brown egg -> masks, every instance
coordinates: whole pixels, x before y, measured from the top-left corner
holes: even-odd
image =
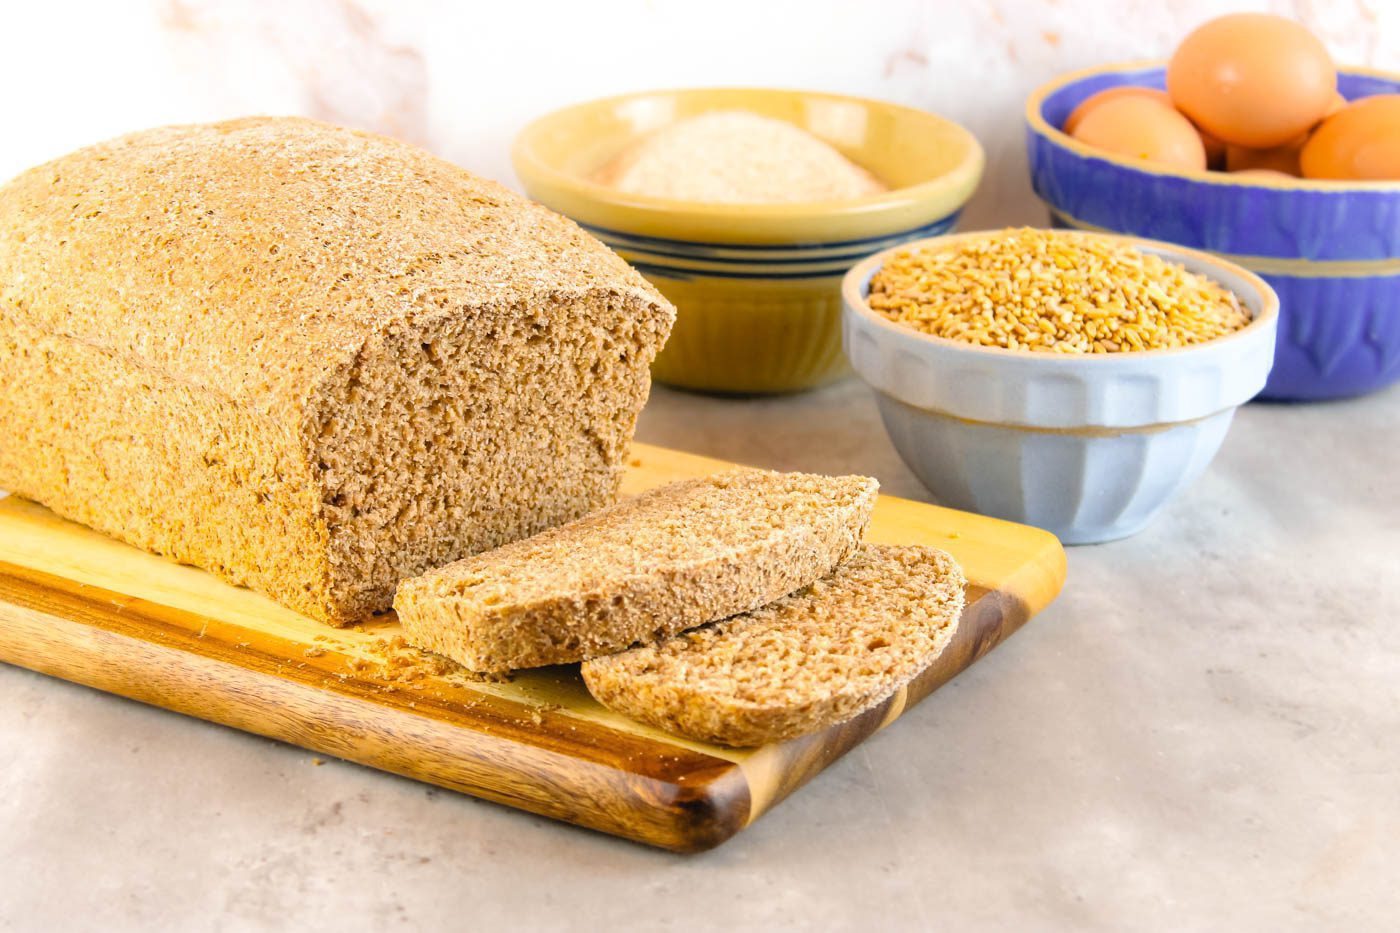
[[[1291,20],[1269,14],[1242,13],[1223,16],[1198,27],[1177,48],[1167,67],[1167,87],[1173,103],[1203,130],[1230,144],[1260,149],[1281,145],[1313,126],[1326,113],[1336,89],[1336,70],[1323,44],[1305,28]]]
[[[1311,179],[1358,180],[1400,180],[1400,95],[1391,94],[1362,98],[1352,102],[1322,122],[1302,148],[1300,159],[1302,174]]]
[[[1226,148],[1226,171],[1235,172],[1257,169],[1265,169],[1296,177],[1301,175],[1299,160],[1300,152],[1309,135],[1305,133],[1283,145],[1266,149],[1254,149],[1231,145]]]
[[[1079,123],[1073,136],[1087,144],[1106,151],[1182,170],[1204,170],[1206,166],[1205,150],[1200,136],[1190,122],[1178,112],[1151,99],[1138,96],[1123,96],[1105,102],[1089,111]]]
[[[1350,102],[1339,92],[1334,92],[1328,107],[1326,111],[1323,115],[1323,119],[1343,109]]]
[[[1064,133],[1073,134],[1086,114],[1106,101],[1123,97],[1139,97],[1154,100],[1167,107],[1172,107],[1170,98],[1165,91],[1153,88],[1125,85],[1105,89],[1094,94],[1079,103],[1065,120],[1063,127]]]

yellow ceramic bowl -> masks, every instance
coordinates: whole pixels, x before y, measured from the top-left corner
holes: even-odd
[[[679,309],[678,321],[653,370],[657,380],[684,388],[741,393],[793,391],[825,383],[848,371],[840,342],[842,274],[861,258],[902,242],[948,232],[981,178],[984,158],[977,140],[961,126],[927,112],[871,100],[815,92],[727,88],[647,92],[588,102],[551,113],[526,127],[514,143],[513,164],[531,197],[579,222],[644,273]],[[821,138],[884,181],[890,192],[860,199],[792,204],[733,205],[688,202],[624,194],[592,180],[598,171],[640,137],[678,119],[717,109],[741,109],[791,122]]]

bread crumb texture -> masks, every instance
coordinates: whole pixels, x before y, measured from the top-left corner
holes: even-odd
[[[877,496],[878,482],[861,476],[834,477],[744,469],[661,486],[534,537],[459,562],[402,583],[394,604],[409,642],[447,656],[475,671],[498,671],[577,661],[618,651],[768,603],[822,577],[857,548]]]
[[[589,691],[605,706],[639,721],[692,739],[736,746],[751,746],[793,738],[849,719],[883,701],[931,664],[953,638],[964,604],[965,577],[951,557],[940,550],[919,546],[865,545],[825,578],[768,606],[689,631],[668,640],[586,662],[581,669]]]
[[[251,118],[144,131],[88,148],[26,172],[0,189],[0,455],[0,485],[124,541],[205,568],[322,620],[342,625],[388,607],[399,579],[578,517],[615,499],[626,449],[649,387],[649,365],[673,323],[674,310],[627,264],[566,219],[405,143],[298,118]]]
[[[413,647],[402,635],[395,635],[390,638],[376,638],[368,644],[368,654],[378,662],[375,673],[381,680],[395,684],[407,684],[414,687],[430,682],[458,686],[475,683],[510,683],[510,674],[485,674],[470,671],[448,658]]]
[[[815,202],[859,198],[886,192],[887,187],[824,140],[791,123],[742,110],[718,110],[674,122],[642,138],[600,172],[597,181],[626,193],[702,203],[774,203]]]

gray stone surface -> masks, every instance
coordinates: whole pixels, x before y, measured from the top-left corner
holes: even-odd
[[[1400,389],[1367,399],[1302,407],[1255,405],[1243,410],[1210,472],[1146,532],[1128,541],[1071,550],[1069,583],[1058,601],[1016,637],[721,849],[694,858],[669,855],[339,762],[316,766],[310,753],[0,665],[0,930],[487,929],[893,929],[1395,929],[1400,907]],[[806,396],[761,400],[715,399],[657,390],[640,429],[643,440],[770,467],[875,473],[892,494],[926,497],[887,443],[865,388],[854,381]]]

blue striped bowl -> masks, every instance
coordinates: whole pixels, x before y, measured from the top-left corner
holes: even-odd
[[[840,343],[841,283],[845,271],[862,258],[901,243],[950,231],[981,177],[984,156],[974,137],[962,127],[932,114],[878,101],[816,92],[731,88],[643,92],[584,103],[545,115],[521,132],[512,151],[515,168],[531,197],[575,220],[640,270],[678,309],[677,323],[652,369],[657,380],[690,389],[737,393],[791,392],[829,382],[849,371]],[[823,139],[891,186],[887,193],[843,201],[767,204],[705,204],[625,194],[593,180],[599,169],[642,136],[675,120],[716,109],[742,109],[794,123]]]
[[[1056,226],[1131,234],[1209,251],[1260,275],[1277,291],[1281,304],[1275,363],[1261,397],[1304,400],[1353,396],[1373,391],[1400,379],[1400,182],[1345,183],[1234,176],[1221,172],[1180,173],[1101,152],[1072,139],[1058,129],[1073,108],[1093,93],[1121,84],[1164,88],[1165,69],[1161,63],[1136,63],[1079,71],[1043,86],[1029,98],[1026,109],[1028,154],[1033,189],[1048,204]],[[1339,91],[1348,98],[1400,92],[1400,76],[1347,68],[1339,73]]]

